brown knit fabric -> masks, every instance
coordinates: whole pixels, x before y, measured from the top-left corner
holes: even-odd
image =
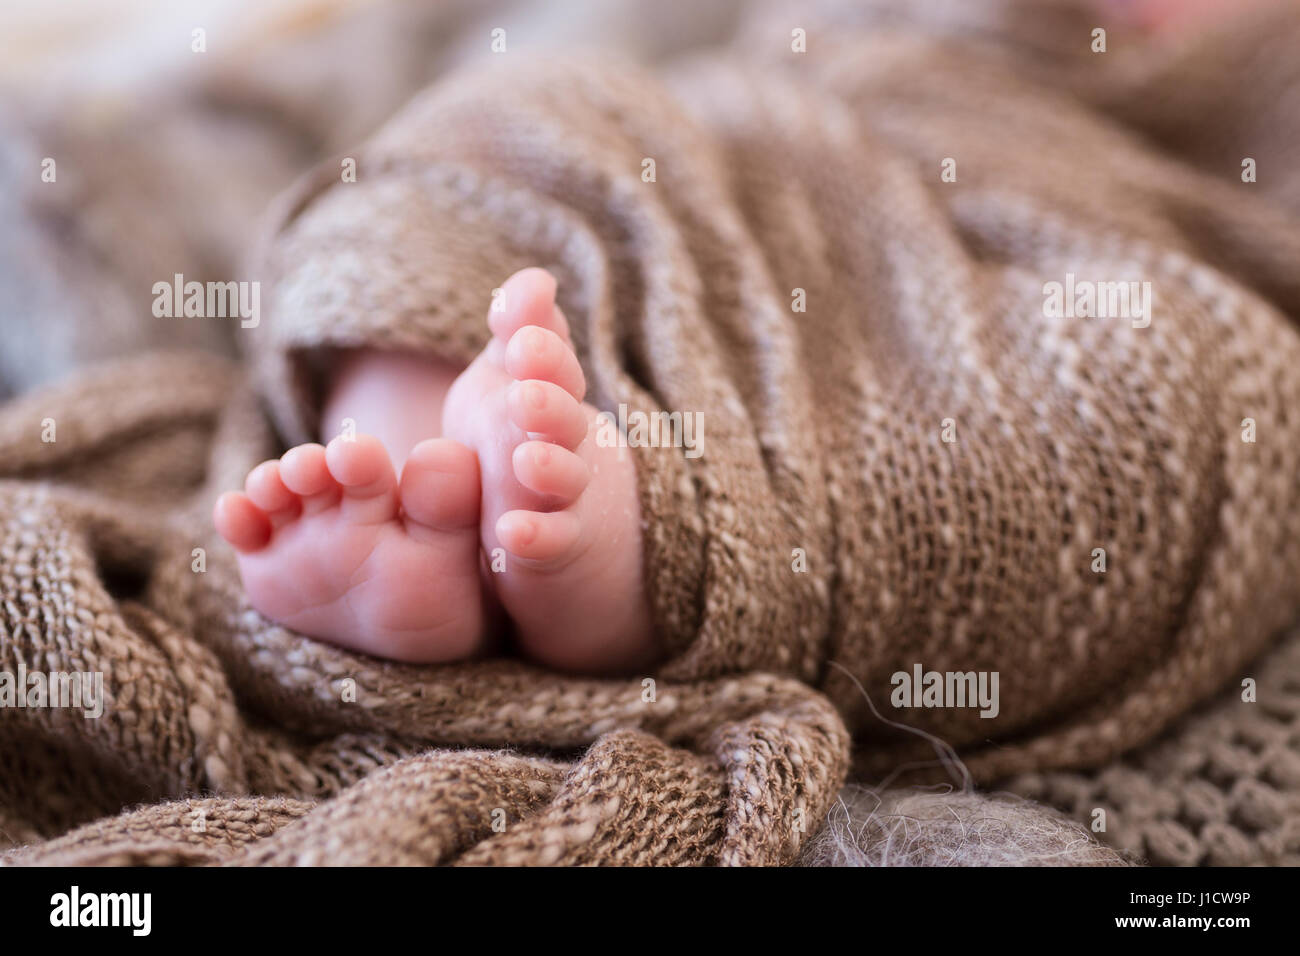
[[[887,711],[960,747],[978,781],[1100,765],[1150,738],[1243,669],[1297,612],[1297,382],[1300,231],[1256,186],[1214,177],[1155,151],[1070,89],[1090,70],[1118,88],[1126,59],[1080,58],[1052,92],[1037,82],[1021,29],[965,43],[962,25],[898,2],[756,17],[729,53],[712,53],[653,75],[614,60],[509,60],[433,87],[357,151],[358,182],[341,183],[333,160],[288,195],[257,263],[265,283],[262,327],[240,336],[284,440],[317,438],[322,387],[336,349],[364,345],[468,358],[483,343],[488,295],[516,267],[551,267],[598,407],[702,413],[706,446],[697,461],[672,448],[637,449],[650,598],[669,653],[653,683],[566,679],[511,660],[422,669],[354,656],[275,627],[247,608],[228,552],[210,539],[205,507],[278,445],[231,367],[183,356],[118,367],[10,404],[0,422],[0,549],[5,669],[103,670],[111,701],[99,721],[52,709],[5,711],[0,825],[14,845],[81,829],[11,855],[18,862],[788,863],[824,819],[847,772],[850,729],[860,771],[872,779],[933,755],[928,745],[878,724],[857,684],[885,712],[895,670],[998,671],[1001,715],[985,721],[972,708]],[[1043,283],[1081,279],[1153,283],[1152,322],[1045,316]],[[62,423],[56,444],[38,440],[45,417]],[[793,27],[809,29],[808,53],[790,51]],[[155,805],[99,823],[88,822],[145,800]],[[957,182],[939,179],[946,157],[956,159]],[[1244,418],[1256,422],[1258,441],[1242,442]],[[1113,859],[1086,843],[1085,861]]]
[[[1114,847],[1156,865],[1300,865],[1300,632],[1292,632],[1280,647],[1245,672],[1256,680],[1255,701],[1243,701],[1243,687],[1235,686],[1209,708],[1195,714],[1152,745],[1096,771],[1084,773],[1068,771],[1024,774],[1004,783],[1007,789],[1056,807],[1080,822],[1091,824],[1098,808],[1106,812],[1106,829],[1097,836]]]
[[[825,817],[846,772],[848,737],[831,704],[795,680],[754,674],[698,682],[567,680],[506,660],[438,668],[397,665],[351,654],[284,631],[248,608],[229,552],[213,542],[207,512],[214,496],[272,450],[267,429],[234,369],[219,360],[176,354],[105,367],[69,386],[33,392],[6,405],[0,417],[0,556],[0,671],[102,671],[108,700],[97,720],[69,708],[5,708],[0,726],[0,837],[19,847],[139,803],[155,804],[11,855],[11,862],[70,863],[689,863],[770,864],[788,861]],[[44,421],[57,427],[52,444],[40,440]]]
[[[650,594],[671,654],[664,676],[697,679],[753,668],[783,672],[820,685],[870,744],[861,765],[883,772],[930,745],[882,730],[840,662],[883,707],[897,670],[999,671],[1002,713],[991,722],[972,709],[915,709],[907,721],[963,747],[981,780],[1032,768],[1099,763],[1148,738],[1239,669],[1295,614],[1300,552],[1295,523],[1300,341],[1281,310],[1300,310],[1300,233],[1246,185],[1219,182],[1161,158],[1075,102],[1032,88],[998,62],[916,31],[839,28],[815,33],[817,53],[793,54],[780,20],[761,21],[767,44],[698,60],[667,75],[667,85],[617,62],[552,61],[471,74],[421,95],[358,153],[361,181],[344,185],[329,166],[301,188],[267,254],[269,317],[249,349],[291,441],[317,437],[318,386],[332,349],[360,343],[466,357],[483,342],[488,294],[513,269],[533,262],[554,268],[598,407],[697,412],[706,420],[704,457],[690,462],[676,449],[639,450]],[[1150,281],[1155,305],[1147,329],[1120,318],[1046,318],[1042,285],[1069,275],[1097,281]],[[957,182],[940,182],[940,162],[957,158]],[[1244,418],[1256,421],[1258,442],[1242,441]],[[656,182],[642,181],[643,159],[656,161]],[[807,573],[794,572],[795,548],[807,553]],[[791,309],[795,289],[806,292],[807,312]],[[1106,573],[1094,572],[1095,548],[1106,550]]]

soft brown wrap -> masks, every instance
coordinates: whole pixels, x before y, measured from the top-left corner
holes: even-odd
[[[365,345],[468,359],[483,342],[490,291],[521,265],[553,269],[597,406],[702,413],[705,454],[692,461],[676,448],[637,449],[649,595],[668,656],[655,672],[633,680],[570,679],[507,660],[425,669],[365,659],[276,628],[246,606],[230,556],[206,525],[210,500],[279,447],[246,382],[225,362],[180,355],[112,367],[9,403],[0,418],[1,669],[103,670],[111,699],[101,720],[52,709],[6,711],[0,724],[0,828],[23,862],[322,863],[788,863],[821,824],[848,772],[851,729],[861,771],[877,776],[934,755],[927,744],[878,723],[857,683],[885,713],[895,670],[998,671],[1001,715],[989,721],[970,708],[887,711],[958,746],[979,782],[1022,772],[1022,785],[1086,818],[1091,808],[1063,796],[1055,769],[1096,767],[1150,738],[1241,670],[1297,611],[1300,341],[1286,316],[1300,314],[1296,211],[1214,165],[1213,151],[1116,106],[1125,88],[1155,95],[1200,63],[1192,51],[1163,60],[1111,39],[1114,54],[1087,54],[1088,22],[1062,13],[1041,45],[1011,4],[811,5],[799,19],[757,16],[733,46],[652,75],[615,60],[506,58],[431,88],[356,151],[357,182],[341,182],[339,158],[323,164],[285,199],[259,261],[265,314],[245,350],[283,442],[318,438],[320,402],[336,350]],[[1152,322],[1045,316],[1043,286],[1070,274],[1087,280],[1152,282]],[[1268,132],[1245,77],[1201,85]],[[1176,162],[1099,113],[1098,106],[1188,157]],[[146,800],[154,804],[39,843],[69,828]],[[1296,39],[1295,16],[1252,27]],[[807,30],[808,53],[791,52],[792,28]],[[44,419],[58,422],[57,443],[39,441]],[[940,181],[944,159],[956,159],[956,182]]]

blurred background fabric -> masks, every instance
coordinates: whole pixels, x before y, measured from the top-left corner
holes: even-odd
[[[753,44],[741,31],[740,0],[649,3],[633,0],[251,0],[170,3],[165,0],[67,0],[52,4],[0,1],[0,264],[1,396],[50,380],[82,363],[152,347],[193,346],[231,354],[230,330],[219,323],[157,320],[150,313],[152,282],[179,273],[198,281],[238,278],[269,202],[315,161],[355,145],[424,85],[459,66],[487,59],[493,26],[509,21],[509,43],[537,52],[598,50],[650,63],[727,41]],[[1137,46],[1112,29],[1112,67],[1101,82],[1075,29],[1099,19],[1096,0],[929,0],[908,9],[907,17],[955,43],[1016,60],[1017,68],[1089,102],[1186,161],[1227,178],[1238,175],[1240,144],[1248,145],[1261,170],[1259,186],[1292,212],[1300,209],[1300,146],[1293,117],[1300,114],[1300,59],[1288,54],[1300,12],[1277,17],[1279,29],[1191,33]],[[872,0],[852,5],[816,0],[796,6],[805,25],[825,32],[853,24],[889,29],[899,16],[897,4]],[[41,181],[39,172],[46,156],[57,160],[58,190]],[[205,53],[191,50],[195,29],[204,30]],[[1231,74],[1243,81],[1225,85],[1216,78]]]
[[[0,360],[0,394],[20,392],[83,363],[155,347],[191,346],[232,353],[229,329],[219,323],[158,320],[150,313],[153,281],[179,273],[198,282],[235,278],[269,201],[314,161],[359,142],[419,89],[457,65],[488,55],[492,26],[509,11],[510,42],[543,49],[619,48],[648,61],[715,40],[729,28],[734,0],[693,3],[687,16],[661,16],[653,5],[623,0],[556,5],[496,0],[249,0],[178,5],[157,0],[77,1],[57,4],[4,3],[0,8],[0,202],[0,327],[7,339]],[[44,158],[55,158],[58,188],[50,188],[38,175]],[[203,29],[206,52],[192,51],[194,29]]]

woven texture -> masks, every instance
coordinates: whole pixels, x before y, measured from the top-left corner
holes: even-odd
[[[615,61],[530,61],[451,79],[419,97],[356,153],[361,180],[344,184],[328,164],[293,194],[264,256],[269,316],[247,349],[287,439],[306,441],[335,426],[314,417],[333,350],[359,344],[468,358],[485,341],[484,304],[505,275],[529,263],[553,269],[597,406],[702,414],[706,453],[693,463],[678,449],[638,448],[650,599],[671,654],[663,676],[698,679],[751,668],[787,673],[821,687],[867,745],[860,768],[885,774],[900,760],[931,755],[924,740],[902,741],[872,718],[860,687],[882,707],[898,670],[999,671],[1002,712],[991,722],[972,708],[914,709],[906,721],[960,746],[979,780],[1026,770],[1100,763],[1152,736],[1250,661],[1295,614],[1300,542],[1295,533],[1300,341],[1284,313],[1300,310],[1300,232],[1245,186],[1211,179],[1149,151],[1078,103],[1040,91],[992,58],[926,35],[843,23],[820,30],[817,56],[791,53],[788,31],[765,19],[751,30],[768,37],[652,77]],[[1126,318],[1047,317],[1042,285],[1072,275],[1096,281],[1150,281],[1155,305],[1150,327],[1134,329]],[[940,182],[940,159],[958,156],[958,182]],[[1258,442],[1242,441],[1244,418],[1257,422]],[[1107,571],[1094,572],[1095,548],[1106,550]]]
[[[269,434],[233,367],[213,359],[173,354],[84,373],[73,386],[30,393],[4,407],[0,430],[7,480],[0,487],[0,584],[4,591],[1,671],[102,671],[108,698],[101,718],[49,707],[4,710],[0,834],[20,846],[146,800],[156,805],[104,821],[15,856],[44,863],[535,863],[777,863],[789,860],[830,807],[846,771],[848,737],[830,703],[793,679],[754,675],[680,684],[662,680],[650,694],[640,681],[565,681],[519,663],[502,661],[443,668],[402,667],[352,655],[278,629],[247,608],[229,554],[212,542],[206,512],[214,495],[269,452]],[[46,418],[62,424],[53,444],[38,440]],[[206,549],[206,568],[195,571],[195,547]],[[201,792],[209,799],[158,803]],[[429,750],[436,743],[472,749]]]
[[[1300,865],[1300,635],[1292,634],[1278,649],[1247,672],[1257,675],[1256,701],[1243,701],[1240,687],[1227,693],[1219,702],[1192,717],[1156,743],[1098,771],[1019,775],[1005,783],[1008,790],[1053,805],[1076,820],[1091,823],[1098,808],[1106,813],[1106,829],[1097,836],[1124,852],[1155,865],[1195,866]]]
[[[51,708],[6,710],[0,718],[0,829],[18,863],[785,863],[795,860],[836,802],[855,735],[857,775],[873,780],[934,757],[928,745],[878,723],[897,670],[998,671],[1002,708],[993,721],[970,709],[911,709],[902,719],[957,745],[979,783],[1004,781],[1085,821],[1094,806],[1111,806],[1116,844],[1161,862],[1286,858],[1294,775],[1256,753],[1297,753],[1295,730],[1279,720],[1296,676],[1281,656],[1267,708],[1208,712],[1153,748],[1115,764],[1247,670],[1297,612],[1300,341],[1286,316],[1300,314],[1300,235],[1284,203],[1208,168],[1208,153],[1173,159],[1103,113],[1125,83],[1159,90],[1163,74],[1114,59],[1069,58],[1049,85],[1029,19],[964,16],[955,5],[824,4],[805,10],[810,53],[791,52],[789,17],[757,15],[733,46],[651,74],[615,60],[510,61],[437,84],[356,151],[358,182],[342,184],[331,160],[286,195],[254,261],[264,286],[262,326],[243,338],[252,384],[225,362],[177,354],[82,373],[71,385],[19,397],[0,412],[0,670],[103,671],[109,700],[101,720]],[[653,682],[570,679],[507,660],[422,669],[354,656],[275,627],[247,607],[228,552],[211,539],[207,507],[282,443],[317,438],[322,387],[337,349],[363,345],[468,358],[483,343],[490,290],[525,264],[553,269],[597,406],[702,413],[706,453],[637,448],[650,602],[669,653]],[[1152,322],[1045,316],[1042,284],[1071,274],[1093,281],[1151,281]],[[1058,826],[1028,858],[1112,863],[1116,856]],[[892,795],[887,805],[933,823],[931,846],[959,861],[936,808]],[[1031,818],[963,793],[951,805],[1011,828]],[[1159,794],[1184,772],[1220,790],[1174,807]],[[1237,755],[1231,779],[1216,768],[1215,748]],[[939,180],[944,157],[957,158],[957,182]],[[58,422],[57,442],[40,441],[43,420]],[[1258,441],[1242,442],[1242,419],[1256,421]]]

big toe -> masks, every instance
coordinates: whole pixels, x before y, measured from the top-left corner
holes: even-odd
[[[556,280],[544,269],[534,267],[521,270],[506,280],[494,296],[492,305],[489,311],[488,322],[495,340],[503,349],[519,329],[528,326],[540,327],[554,333],[564,341],[569,343],[569,329],[567,321],[556,304]]]
[[[401,505],[409,530],[422,529],[440,532],[477,528],[479,518],[480,490],[479,464],[476,455],[465,445],[447,438],[424,440],[412,450],[403,467],[400,484]]]

